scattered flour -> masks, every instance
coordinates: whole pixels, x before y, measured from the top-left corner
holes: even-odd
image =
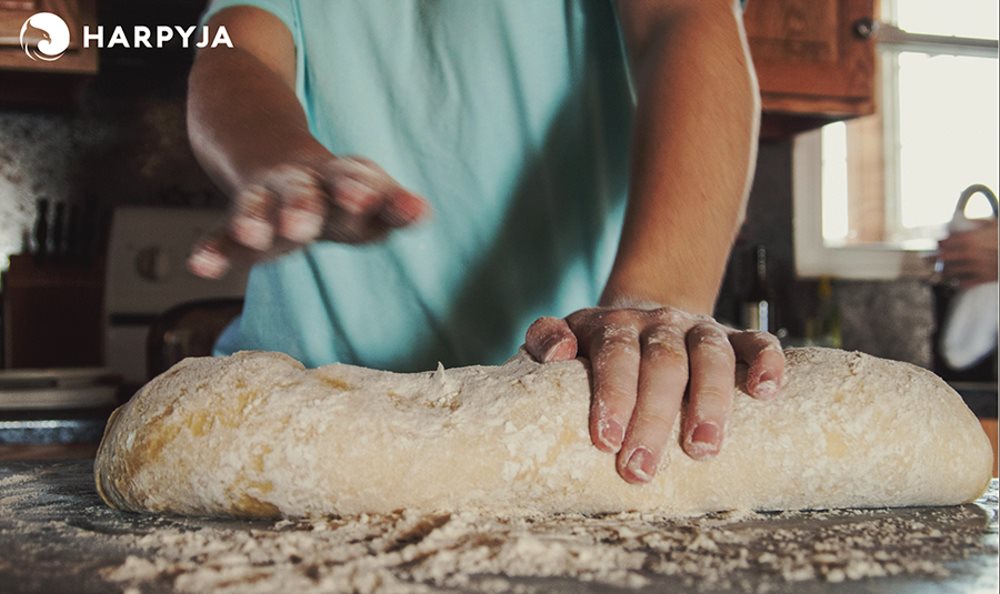
[[[170,590],[189,594],[274,592],[388,594],[450,591],[525,594],[578,591],[581,581],[597,587],[672,592],[730,591],[766,594],[794,592],[806,582],[838,583],[886,576],[953,581],[996,572],[997,481],[975,506],[765,513],[731,512],[684,519],[645,513],[598,515],[565,514],[507,517],[477,513],[429,514],[403,511],[387,514],[255,522],[122,513],[104,506],[87,485],[89,466],[66,464],[10,475],[0,483],[0,582],[21,583],[40,575],[92,577],[88,591],[116,590],[132,594]]]
[[[145,552],[103,572],[105,579],[134,587],[152,580],[171,579],[176,590],[193,594],[207,592],[347,592],[388,594],[450,590],[478,592],[547,592],[547,577],[592,582],[620,588],[638,588],[665,583],[694,590],[732,589],[749,592],[767,592],[784,583],[817,580],[832,582],[901,575],[937,578],[949,576],[948,563],[985,550],[981,532],[947,529],[948,522],[982,520],[982,513],[970,508],[940,508],[900,515],[889,510],[864,510],[754,514],[716,514],[700,518],[680,519],[633,513],[593,517],[573,514],[517,518],[500,518],[469,513],[432,515],[401,512],[394,514],[277,522],[269,529],[234,530],[215,528],[157,531],[140,538],[136,544]]]

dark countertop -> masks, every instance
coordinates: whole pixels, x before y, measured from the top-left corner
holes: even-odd
[[[996,382],[971,382],[953,381],[948,384],[959,393],[966,404],[977,417],[996,419],[998,415],[998,394]]]
[[[281,531],[297,530],[308,539],[310,527],[288,522],[225,520],[130,514],[107,508],[94,491],[91,460],[64,462],[0,462],[0,588],[5,594],[74,592],[79,593],[124,591],[129,584],[107,582],[99,573],[102,568],[121,566],[129,554],[145,560],[152,555],[140,540],[161,531],[204,533],[223,528],[229,534],[274,534]],[[651,582],[639,591],[560,577],[509,578],[507,585],[517,584],[520,591],[597,592],[669,591],[674,592],[730,592],[759,591],[802,594],[818,592],[867,593],[996,592],[998,584],[997,535],[997,479],[978,503],[944,508],[905,508],[844,512],[799,512],[757,514],[725,524],[730,534],[756,534],[749,542],[752,551],[771,550],[772,544],[788,537],[775,536],[768,547],[757,546],[782,528],[793,528],[819,551],[825,539],[854,532],[887,547],[895,546],[857,525],[931,528],[930,536],[911,552],[915,557],[933,555],[933,563],[947,568],[946,576],[905,572],[889,577],[866,578],[835,583],[813,579],[788,583],[772,576],[764,589],[753,575],[719,587],[682,580],[683,575],[649,575]],[[146,594],[175,591],[177,573],[138,584],[138,590]],[[686,525],[710,534],[719,521]],[[670,528],[663,524],[650,524],[653,530]],[[462,591],[454,588],[440,591]]]

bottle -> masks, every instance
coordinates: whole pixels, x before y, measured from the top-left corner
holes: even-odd
[[[820,346],[838,348],[842,347],[840,317],[833,290],[831,277],[824,276],[820,278],[818,289],[818,305],[816,317],[809,324],[809,343]]]
[[[37,200],[37,210],[34,228],[35,250],[35,259],[37,264],[42,264],[46,258],[46,255],[49,250],[49,202],[46,198]]]
[[[767,278],[767,257],[766,248],[760,244],[754,247],[753,257],[753,268],[754,272],[751,284],[741,301],[740,307],[741,315],[741,326],[746,329],[768,332],[775,332],[773,300]]]

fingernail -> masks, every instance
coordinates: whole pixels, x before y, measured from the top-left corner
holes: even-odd
[[[319,235],[324,221],[322,217],[315,213],[298,209],[285,212],[285,235],[287,239],[298,242],[305,242],[313,239]]]
[[[632,453],[626,465],[626,470],[639,481],[646,482],[650,481],[653,477],[656,471],[652,454],[646,447],[638,447]]]
[[[692,432],[691,439],[692,443],[699,443],[715,447],[719,444],[720,432],[718,426],[714,423],[708,422],[704,422],[697,426]]]
[[[695,459],[703,459],[713,457],[718,453],[721,439],[721,433],[718,426],[714,423],[708,422],[704,422],[696,426],[691,433],[687,441],[687,451],[690,456]]]
[[[778,385],[776,379],[768,372],[763,372],[759,377],[754,392],[757,397],[763,399],[770,399],[774,397],[778,390]]]
[[[271,247],[273,239],[273,230],[270,224],[262,220],[252,217],[243,216],[238,218],[234,224],[234,233],[239,241],[248,247],[259,250],[265,250]]]
[[[543,343],[542,350],[543,354],[541,358],[542,363],[549,362],[556,358],[561,348],[566,342],[566,337],[561,335],[556,335],[548,337]]]
[[[624,429],[622,425],[613,419],[602,419],[598,421],[598,432],[600,441],[609,451],[616,452],[620,449],[624,436]]]

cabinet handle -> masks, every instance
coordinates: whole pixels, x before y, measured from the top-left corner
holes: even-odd
[[[853,33],[858,38],[864,40],[872,39],[876,33],[878,23],[869,17],[864,17],[854,21],[852,27]]]

